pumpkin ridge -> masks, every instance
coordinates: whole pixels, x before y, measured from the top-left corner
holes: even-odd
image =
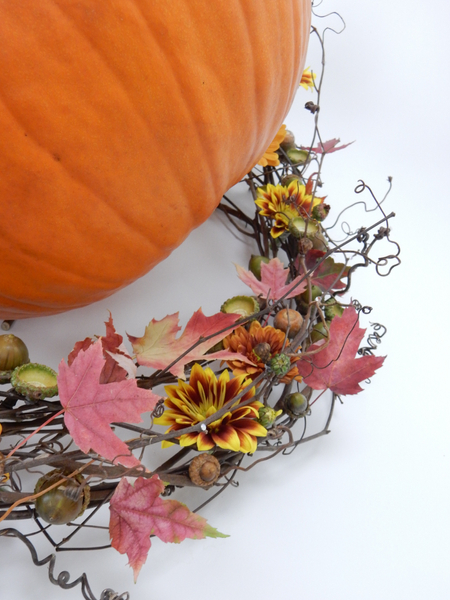
[[[142,16],[143,21],[151,34],[154,42],[160,50],[163,57],[169,67],[166,73],[171,76],[174,86],[179,93],[186,115],[190,120],[191,125],[193,125],[196,133],[197,142],[198,146],[202,151],[205,147],[200,133],[197,113],[190,108],[182,86],[179,80],[175,75],[178,71],[173,65],[177,67],[183,68],[183,65],[175,54],[172,61],[169,56],[167,50],[159,41],[157,33],[151,26],[151,22],[139,6],[139,11]],[[215,178],[212,177],[212,173],[219,173],[224,170],[225,165],[218,164],[216,169],[212,168],[211,158],[213,157],[213,152],[203,152],[203,158],[206,158],[208,174],[206,178],[211,183],[215,182]],[[216,185],[213,190],[213,196],[218,199],[216,205],[218,205],[221,198],[226,189],[219,191],[218,187],[223,188],[223,186]],[[216,77],[213,78],[220,83],[220,79]],[[213,73],[212,68],[208,68],[209,72]],[[205,62],[203,66],[207,66]]]
[[[261,111],[257,101],[256,103],[256,91],[257,87],[256,80],[257,75],[255,65],[256,65],[254,48],[252,44],[250,44],[250,51],[248,54],[251,58],[253,82],[252,88],[253,92],[254,104],[256,108],[254,112],[254,122],[261,126]],[[250,39],[250,21],[246,11],[245,10],[241,0],[238,1],[238,2],[243,18],[248,39]],[[255,131],[259,131],[257,127],[254,127],[253,132],[253,139],[252,146],[255,150],[257,136]]]

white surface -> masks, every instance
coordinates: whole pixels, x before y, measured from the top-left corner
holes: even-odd
[[[232,536],[227,539],[183,542],[179,547],[155,541],[135,586],[125,557],[113,551],[58,556],[58,571],[66,566],[74,577],[84,568],[97,598],[105,587],[130,591],[132,600],[196,599],[297,598],[304,600],[448,600],[450,587],[450,480],[450,415],[448,385],[448,266],[444,252],[450,218],[447,144],[450,137],[448,113],[449,75],[448,65],[450,8],[447,2],[326,0],[317,11],[339,11],[348,25],[342,36],[327,35],[327,69],[322,101],[321,129],[324,140],[336,137],[357,143],[327,159],[323,175],[324,189],[334,214],[353,200],[353,188],[360,177],[382,198],[388,174],[394,177],[394,188],[386,206],[398,215],[392,222],[393,238],[401,243],[403,264],[387,280],[359,271],[354,279],[353,296],[375,308],[368,320],[380,321],[389,328],[379,352],[389,357],[366,390],[337,407],[330,435],[301,447],[290,457],[278,457],[239,477],[240,488],[228,490],[202,512],[212,525]],[[149,320],[179,310],[183,323],[201,303],[206,314],[214,314],[225,298],[247,290],[236,278],[232,261],[245,265],[250,250],[235,240],[215,215],[166,261],[141,280],[106,301],[66,315],[17,323],[13,332],[27,341],[33,359],[56,367],[61,357],[66,357],[76,340],[101,332],[111,309],[118,332],[139,335]],[[49,584],[45,569],[32,566],[26,549],[17,540],[2,540],[2,555],[9,558],[1,570],[2,596],[11,600],[44,597],[48,600],[80,599],[79,588],[65,592]],[[312,117],[301,107],[314,96],[301,89],[286,123],[306,145],[309,141]],[[319,70],[318,45],[313,45],[306,65]],[[191,500],[184,498],[192,508],[204,498],[201,491]],[[354,228],[369,223],[370,216],[353,223]]]

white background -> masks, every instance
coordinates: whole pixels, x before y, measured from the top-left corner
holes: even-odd
[[[345,404],[337,407],[330,434],[299,448],[290,457],[279,457],[239,476],[240,488],[228,490],[201,512],[213,526],[232,536],[226,539],[184,542],[180,545],[165,545],[156,539],[135,586],[126,558],[113,551],[58,556],[58,568],[67,567],[73,577],[85,569],[97,598],[105,587],[130,591],[132,600],[263,598],[299,598],[303,600],[448,600],[450,587],[450,427],[448,327],[449,270],[445,244],[450,222],[448,144],[450,137],[448,112],[450,7],[447,2],[325,0],[317,10],[321,15],[336,9],[348,24],[342,35],[326,34],[327,65],[321,105],[321,129],[324,140],[339,136],[343,142],[357,141],[350,148],[329,156],[323,173],[324,189],[334,214],[354,200],[353,187],[363,178],[381,199],[387,187],[386,176],[393,176],[394,187],[385,207],[397,215],[392,224],[392,237],[401,243],[403,264],[384,280],[371,271],[356,274],[352,295],[375,308],[368,320],[382,322],[388,329],[379,353],[388,355],[385,364],[362,394],[345,398]],[[179,310],[183,324],[201,304],[206,314],[214,314],[226,297],[248,291],[236,278],[232,261],[245,265],[251,249],[235,240],[217,215],[193,233],[186,243],[143,279],[103,302],[65,315],[16,323],[13,332],[27,342],[33,360],[55,367],[77,340],[102,331],[110,309],[118,332],[140,335],[148,321]],[[1,577],[2,597],[14,600],[44,597],[48,600],[80,599],[79,588],[65,592],[47,582],[46,568],[33,567],[21,542],[3,539]],[[286,122],[303,145],[309,142],[313,118],[302,106],[315,96],[301,89]],[[320,57],[314,41],[306,64],[319,71]],[[204,492],[182,497],[193,509],[204,497]],[[357,214],[352,227],[370,224],[371,215]],[[340,27],[338,18],[330,17],[329,26]]]

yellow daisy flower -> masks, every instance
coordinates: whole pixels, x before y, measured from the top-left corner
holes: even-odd
[[[168,397],[165,401],[166,409],[162,416],[155,419],[154,424],[170,426],[166,433],[183,429],[200,423],[218,411],[227,403],[239,394],[251,381],[243,375],[230,379],[229,371],[224,370],[218,379],[210,368],[203,368],[196,362],[192,368],[189,383],[178,379],[178,384],[164,387]],[[207,426],[204,431],[184,434],[178,438],[180,446],[196,446],[199,451],[207,451],[217,446],[223,449],[253,454],[257,446],[257,437],[265,437],[268,431],[257,421],[262,403],[256,400],[242,407],[237,406],[254,396],[256,390],[252,387],[244,396],[233,403],[232,408],[239,407],[235,410],[227,412]],[[174,443],[163,440],[162,447],[168,447]]]
[[[304,70],[302,75],[301,80],[299,85],[303,87],[307,90],[309,89],[314,90],[314,81],[316,77],[316,74],[311,72],[309,66],[308,68]]]
[[[275,137],[267,149],[262,157],[257,164],[263,167],[268,166],[276,166],[280,164],[279,158],[276,152],[279,148],[281,143],[284,139],[286,135],[286,126],[284,123],[280,128]]]

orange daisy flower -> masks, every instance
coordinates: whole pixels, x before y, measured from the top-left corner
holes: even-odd
[[[270,165],[271,166],[278,166],[280,163],[278,155],[276,152],[279,148],[286,135],[286,126],[284,123],[280,128],[275,137],[267,149],[262,157],[257,164],[263,167]]]
[[[218,411],[227,403],[239,394],[250,382],[244,375],[230,379],[229,372],[225,369],[218,379],[210,368],[203,368],[196,362],[192,368],[190,378],[188,383],[180,379],[177,385],[166,386],[165,390],[168,396],[165,401],[166,409],[162,416],[153,420],[155,424],[170,426],[166,433],[183,429],[198,424]],[[257,446],[257,437],[265,437],[268,431],[257,421],[262,403],[255,400],[248,404],[226,413],[205,427],[205,431],[183,434],[178,438],[180,446],[196,446],[199,451],[207,451],[217,446],[224,449],[253,454]],[[252,388],[233,404],[232,409],[254,396],[256,388]],[[163,440],[162,447],[168,447],[174,443]]]
[[[245,363],[239,360],[227,360],[227,365],[232,369],[234,376],[239,376],[244,375],[253,380],[262,372],[265,370],[265,363],[255,354],[254,349],[259,343],[267,343],[270,347],[270,358],[282,352],[286,336],[284,332],[271,326],[262,327],[260,323],[256,320],[251,322],[250,326],[248,330],[244,327],[240,326],[233,332],[223,339],[224,348],[230,351],[242,354],[252,362],[252,364]],[[300,376],[296,365],[293,365],[286,375],[280,381],[283,383],[287,383],[293,380],[302,381],[302,377]],[[296,362],[293,356],[291,363]]]

